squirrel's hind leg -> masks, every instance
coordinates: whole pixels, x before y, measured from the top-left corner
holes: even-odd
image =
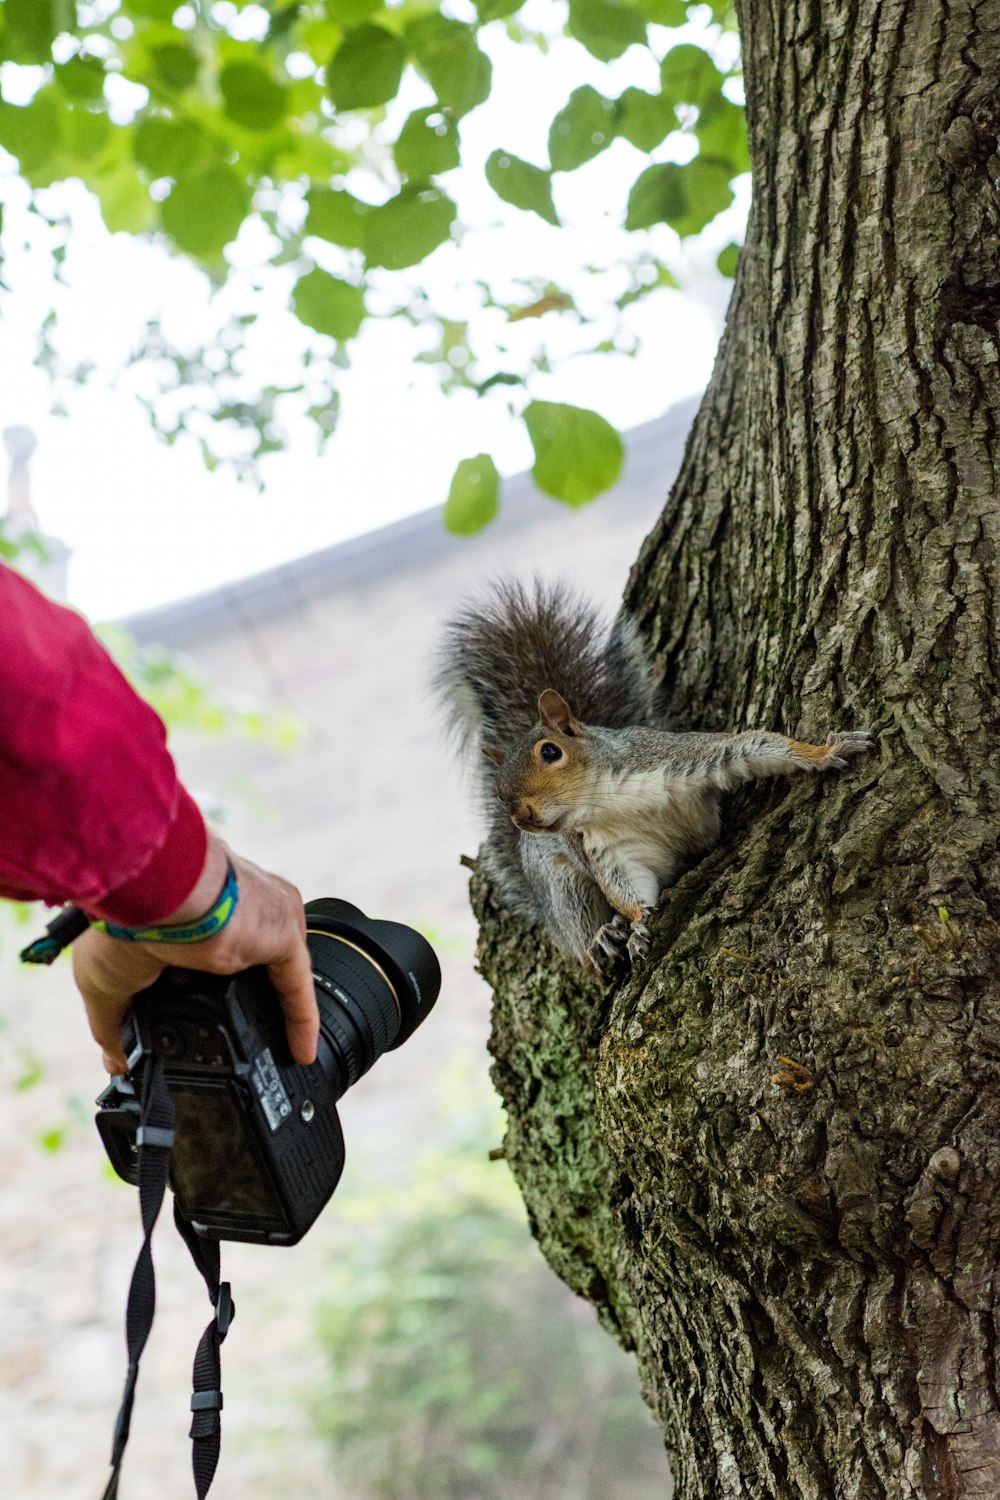
[[[673,868],[666,869],[658,875],[644,865],[636,862],[625,864],[617,852],[606,850],[587,856],[590,870],[606,898],[617,912],[617,918],[609,925],[626,934],[625,951],[628,961],[633,964],[643,961],[648,955],[652,941],[648,923],[658,901],[662,886],[672,882]]]
[[[535,910],[541,912],[546,928],[560,949],[602,978],[608,978],[623,959],[629,935],[629,923],[614,911],[589,869],[586,861],[563,837],[523,834],[519,846],[521,863],[534,899]]]

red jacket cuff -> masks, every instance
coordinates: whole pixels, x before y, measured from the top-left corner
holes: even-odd
[[[165,841],[137,875],[104,896],[99,905],[88,907],[88,914],[127,926],[141,926],[163,920],[182,904],[195,886],[203,870],[207,851],[207,833],[203,818],[195,802],[182,786],[178,786],[178,802],[176,814]]]

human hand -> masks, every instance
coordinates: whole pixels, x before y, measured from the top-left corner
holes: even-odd
[[[126,1071],[119,1033],[134,995],[154,982],[166,966],[178,966],[216,974],[231,974],[256,965],[265,965],[282,1007],[290,1050],[296,1062],[307,1064],[315,1060],[320,1021],[306,940],[306,923],[302,899],[295,886],[231,852],[211,834],[202,876],[182,906],[162,919],[165,924],[195,920],[210,909],[225,881],[227,856],[232,862],[240,892],[234,915],[219,934],[203,942],[182,945],[128,943],[90,928],[72,945],[74,977],[83,998],[91,1032],[101,1048],[105,1067],[112,1074]]]

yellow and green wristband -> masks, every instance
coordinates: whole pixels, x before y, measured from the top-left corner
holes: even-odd
[[[212,908],[200,918],[193,922],[137,927],[125,927],[103,919],[90,924],[94,929],[120,941],[165,944],[183,944],[200,942],[215,936],[225,928],[235,912],[239,895],[237,878],[231,862],[227,859],[226,879],[219,896]]]
[[[23,962],[50,965],[66,947],[89,926],[119,941],[164,944],[184,944],[200,942],[214,937],[224,929],[235,912],[239,897],[237,877],[231,861],[227,859],[226,880],[213,907],[196,921],[135,927],[127,927],[105,920],[91,922],[80,908],[71,905],[66,908],[47,926],[45,935],[33,941],[19,954]]]

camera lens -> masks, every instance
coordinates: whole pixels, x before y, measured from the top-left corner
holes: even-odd
[[[346,1088],[356,1082],[385,1051],[399,1046],[408,1038],[432,1008],[440,989],[440,969],[432,947],[419,933],[401,924],[371,919],[348,902],[323,897],[306,903],[307,935],[317,993],[322,1033],[338,1059]]]

